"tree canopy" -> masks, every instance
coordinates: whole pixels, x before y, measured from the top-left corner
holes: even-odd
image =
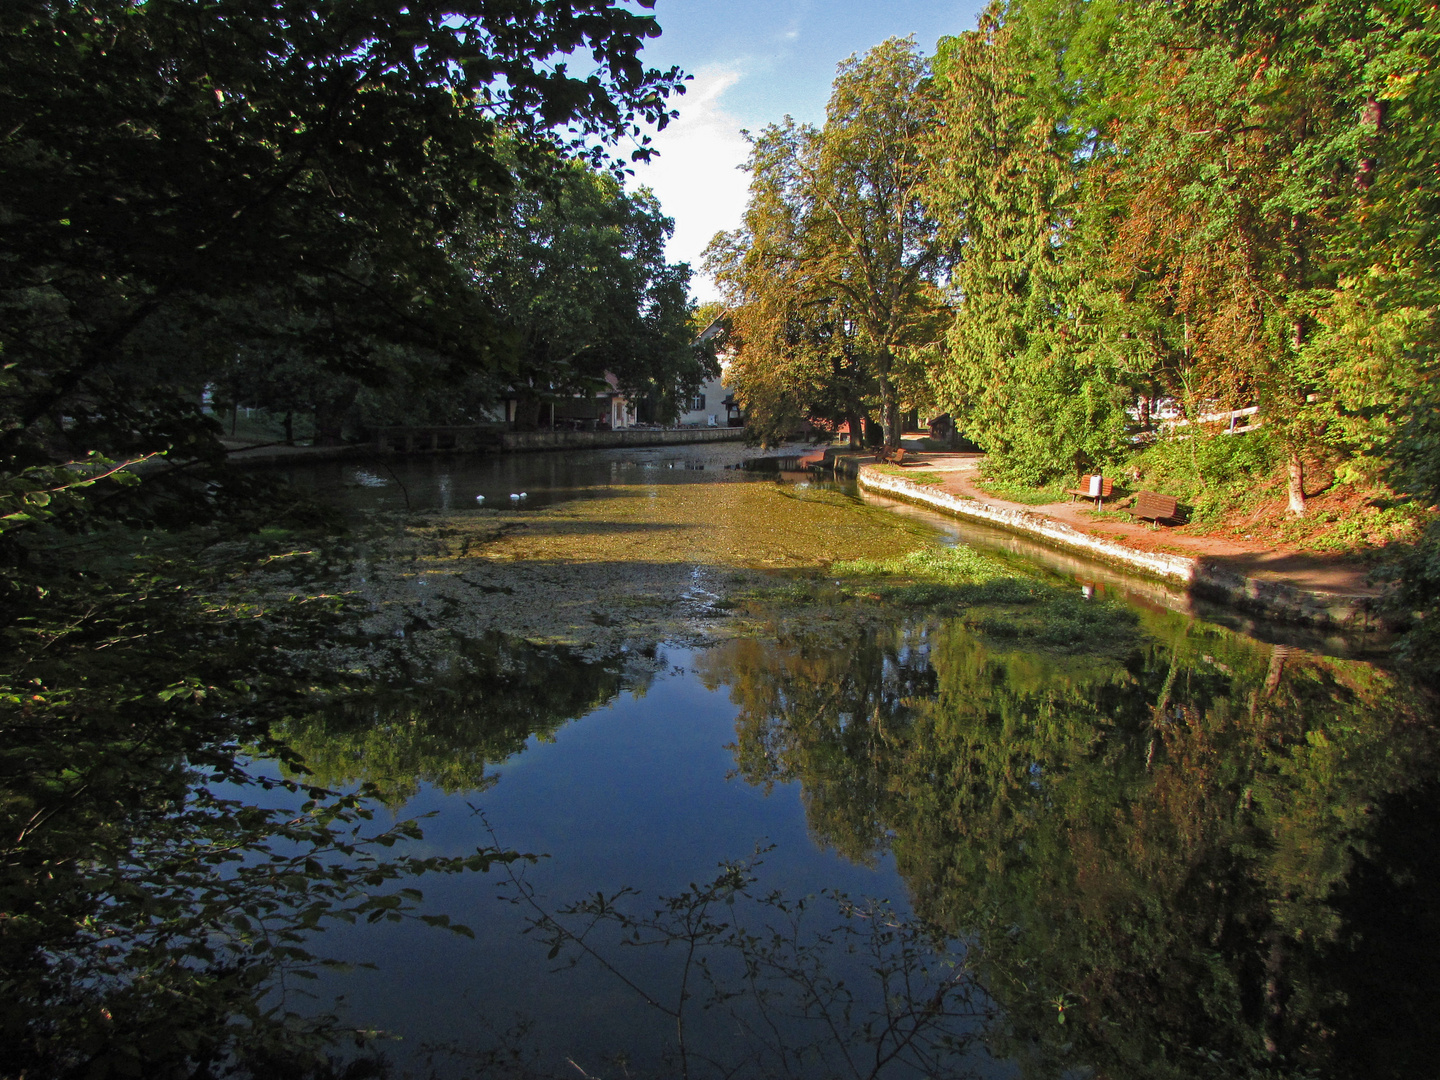
[[[637,140],[636,158],[651,152],[643,124],[664,127],[683,76],[644,67],[638,51],[659,29],[653,18],[607,1],[378,3],[342,0],[322,6],[278,0],[43,1],[7,5],[0,17],[0,298],[6,378],[0,452],[22,466],[97,449],[110,456],[181,450],[193,457],[216,452],[210,430],[195,421],[199,391],[218,366],[267,336],[334,374],[375,377],[387,343],[440,356],[453,373],[496,364],[495,318],[447,246],[460,230],[498,215],[518,183],[546,184],[559,155],[581,154],[602,165],[621,138]]]
[[[909,350],[933,338],[939,301],[940,240],[919,196],[925,169],[918,142],[936,113],[929,68],[910,40],[892,39],[840,65],[822,129],[789,121],[769,127],[752,140],[750,197],[742,230],[716,238],[707,257],[726,295],[740,349],[731,373],[740,397],[754,417],[773,415],[772,427],[798,419],[848,420],[855,433],[864,397],[875,396],[889,446],[898,444],[901,396]]]
[[[494,314],[496,336],[507,344],[495,371],[533,416],[543,403],[602,388],[608,375],[634,396],[667,401],[673,419],[675,406],[716,371],[713,352],[694,343],[687,265],[666,263],[664,245],[673,227],[648,189],[628,195],[614,178],[577,163],[561,170],[550,186],[518,191],[501,217],[483,225],[456,252],[484,303]]]
[[[362,636],[360,611],[330,592],[319,532],[336,524],[292,494],[223,469],[218,425],[201,404],[247,394],[313,412],[322,436],[363,389],[402,387],[418,402],[444,384],[481,398],[539,361],[516,350],[523,306],[497,296],[474,254],[525,235],[516,219],[547,218],[553,237],[584,236],[607,255],[606,329],[628,333],[627,380],[692,379],[705,360],[688,347],[686,270],[659,255],[668,224],[648,195],[623,196],[613,176],[622,139],[649,155],[648,129],[667,123],[684,76],[646,67],[639,50],[660,31],[653,17],[611,0],[327,0],[21,0],[0,7],[0,655],[0,1056],[7,1076],[323,1075],[333,1026],[270,997],[280,977],[314,975],[308,936],[331,920],[448,919],[416,912],[416,874],[480,870],[511,855],[486,848],[453,860],[389,851],[416,827],[370,828],[370,787],[343,794],[276,774],[266,760],[304,769],[283,738],[283,725],[384,690],[370,674],[325,652]],[[599,675],[574,700],[604,693]],[[150,457],[166,468],[123,469]]]
[[[1436,501],[1437,331],[1435,71],[1440,38],[1433,8],[1383,0],[1355,4],[1131,0],[1084,5],[1062,0],[995,0],[972,29],[941,40],[931,60],[892,41],[841,66],[823,130],[787,122],[753,139],[750,198],[742,230],[715,238],[710,257],[733,313],[736,383],[754,414],[777,430],[902,400],[946,411],[984,450],[997,477],[1039,486],[1101,469],[1182,481],[1179,492],[1208,514],[1242,494],[1277,490],[1293,520],[1319,490],[1369,492],[1368,515],[1406,504],[1412,523],[1425,521]],[[1405,613],[1434,605],[1438,536],[1434,533],[1405,564]],[[1245,438],[1218,436],[1204,418],[1250,410]]]

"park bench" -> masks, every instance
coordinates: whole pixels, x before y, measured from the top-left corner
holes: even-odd
[[[1175,497],[1148,491],[1142,491],[1138,493],[1133,513],[1135,517],[1155,521],[1176,519],[1177,511],[1177,501]]]
[[[1097,475],[1087,475],[1082,477],[1077,487],[1065,489],[1065,493],[1072,494],[1072,501],[1077,497],[1091,498],[1095,499],[1096,510],[1103,508],[1103,500],[1111,495],[1113,488],[1113,480]]]
[[[876,452],[877,462],[887,462],[903,466],[908,452],[903,448],[897,448],[893,452],[883,447]]]

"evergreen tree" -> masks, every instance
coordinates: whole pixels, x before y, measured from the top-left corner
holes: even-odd
[[[989,453],[996,470],[1035,483],[1075,474],[1118,456],[1124,443],[1124,396],[1113,357],[1094,347],[1080,288],[1086,268],[1075,231],[1079,185],[1093,146],[1073,122],[1074,103],[1060,65],[1064,35],[1075,21],[1064,12],[994,5],[983,14],[978,30],[941,41],[935,64],[943,94],[939,122],[924,143],[931,167],[923,194],[958,256],[949,281],[956,313],[933,372],[941,403]]]

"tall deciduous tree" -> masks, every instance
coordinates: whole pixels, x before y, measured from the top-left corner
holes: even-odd
[[[734,315],[740,354],[736,386],[747,399],[758,382],[745,376],[772,377],[779,361],[798,365],[773,388],[792,397],[798,410],[810,411],[815,378],[821,379],[827,395],[842,399],[857,382],[872,382],[889,446],[898,445],[903,371],[908,351],[933,340],[940,303],[936,281],[943,269],[941,241],[919,195],[925,169],[918,142],[935,117],[935,100],[928,66],[910,40],[891,39],[841,65],[821,130],[789,121],[767,128],[755,141],[748,167],[753,179],[744,225],[738,233],[717,238],[710,255]],[[855,379],[842,369],[853,357],[861,378]],[[817,329],[825,339],[824,349],[811,348]]]
[[[924,152],[932,163],[923,195],[958,254],[949,282],[956,313],[933,373],[941,404],[952,411],[963,428],[989,452],[996,468],[1035,483],[1083,470],[1118,455],[1124,433],[1124,397],[1113,358],[1097,349],[1081,295],[1085,277],[1074,234],[1080,178],[1093,149],[1090,132],[1075,122],[1074,92],[1061,67],[1062,47],[1076,20],[1064,5],[1033,4],[1023,8],[994,4],[983,14],[978,30],[941,41],[935,64],[943,98],[938,122],[927,135]]]
[[[806,256],[804,176],[797,171],[794,150],[800,141],[812,137],[788,119],[752,138],[750,193],[742,229],[717,235],[706,251],[706,264],[726,292],[731,305],[727,310],[728,340],[733,356],[727,376],[745,405],[747,428],[765,442],[778,442],[805,422],[847,423],[852,443],[858,446],[874,384],[858,358],[853,325],[846,304],[814,276]]]
[[[0,11],[0,339],[16,379],[4,400],[0,455],[21,464],[95,448],[117,454],[182,448],[192,456],[215,447],[203,425],[182,418],[205,372],[185,369],[185,349],[156,347],[206,316],[217,302],[263,288],[284,290],[286,307],[329,329],[309,342],[319,359],[349,374],[366,372],[377,338],[421,345],[468,368],[487,363],[488,315],[444,244],[464,222],[494,213],[520,173],[544,172],[558,151],[607,156],[606,143],[638,135],[641,157],[649,153],[639,123],[665,124],[681,75],[647,69],[637,55],[645,39],[659,33],[655,20],[608,0],[418,0],[338,0],[321,6],[289,0],[25,0]],[[592,71],[572,75],[565,59],[576,52]]]
[[[1326,257],[1326,242],[1356,191],[1335,137],[1358,123],[1347,62],[1332,38],[1360,28],[1333,12],[1320,16],[1325,26],[1285,27],[1258,5],[1246,5],[1238,22],[1197,9],[1175,12],[1160,5],[1142,5],[1139,16],[1118,30],[1107,62],[1113,151],[1094,172],[1093,202],[1105,204],[1108,237],[1108,289],[1129,299],[1143,322],[1159,314],[1199,396],[1231,407],[1255,403],[1288,459],[1290,510],[1304,513],[1304,459],[1326,442],[1325,411],[1307,407],[1325,392],[1324,369],[1310,347],[1319,311],[1328,304],[1334,275]]]
[[[601,388],[612,373],[625,391],[675,406],[718,370],[711,351],[694,342],[688,291],[689,265],[667,263],[663,245],[674,227],[648,189],[627,195],[613,177],[577,163],[561,170],[554,184],[519,191],[505,214],[455,253],[473,273],[474,287],[495,315],[498,333],[508,342],[499,370],[525,406],[532,424],[542,404]]]

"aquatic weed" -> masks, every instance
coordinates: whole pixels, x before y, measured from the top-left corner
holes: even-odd
[[[882,591],[883,598],[895,603],[906,606],[937,607],[956,606],[962,603],[958,587],[932,582],[922,582]]]
[[[924,548],[890,559],[855,559],[832,564],[832,572],[841,576],[862,578],[888,576],[916,577],[943,584],[960,584],[984,582],[994,579],[1019,577],[1018,572],[996,559],[968,546],[961,545],[949,548]]]
[[[832,564],[832,573],[862,586],[864,598],[882,600],[900,607],[923,608],[937,614],[963,614],[965,625],[989,637],[1060,651],[1108,651],[1125,647],[1135,632],[1136,618],[1128,608],[1101,600],[1084,600],[1058,584],[1040,581],[995,556],[966,546],[920,549],[892,559],[858,559]]]
[[[971,605],[994,604],[1030,604],[1043,599],[1044,588],[1039,582],[1023,580],[1017,577],[1003,577],[961,586],[956,589],[961,602]]]
[[[1118,637],[1128,637],[1134,630],[1138,620],[1131,610],[1116,604],[1100,601],[1085,601],[1069,595],[1055,597],[1045,604],[1032,634],[1028,635],[1034,643],[1055,647],[1071,647],[1109,642]]]
[[[1005,577],[957,584],[930,581],[914,583],[880,590],[880,594],[886,599],[905,606],[921,606],[935,608],[965,608],[990,605],[1029,605],[1045,599],[1045,587],[1036,582],[1015,578]]]

